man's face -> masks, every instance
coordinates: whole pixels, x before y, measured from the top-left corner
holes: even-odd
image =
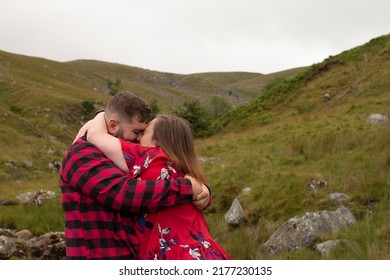
[[[132,122],[128,123],[124,122],[118,122],[118,128],[117,130],[114,134],[114,136],[119,137],[126,141],[135,142],[139,142],[142,135],[148,124],[146,123],[142,123],[136,120],[137,119],[133,117]]]

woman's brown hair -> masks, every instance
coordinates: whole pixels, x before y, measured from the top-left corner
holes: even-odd
[[[207,179],[203,170],[198,160],[195,149],[192,130],[190,125],[186,120],[176,116],[160,114],[156,118],[156,122],[154,127],[153,138],[160,147],[177,168],[181,170],[185,174],[187,174],[193,177],[202,183],[207,184]]]

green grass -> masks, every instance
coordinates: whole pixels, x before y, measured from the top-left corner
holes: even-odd
[[[6,81],[0,82],[0,200],[16,201],[16,194],[45,188],[59,194],[58,177],[47,165],[52,160],[61,161],[63,153],[86,118],[81,109],[81,102],[87,100],[101,108],[109,97],[105,92],[107,79],[122,78],[121,86],[133,87],[144,93],[147,100],[159,99],[165,110],[187,98],[202,98],[219,90],[239,90],[248,97],[257,89],[262,90],[253,101],[230,112],[215,123],[218,133],[207,139],[195,140],[199,156],[216,158],[216,162],[204,164],[213,194],[213,204],[204,212],[213,237],[236,259],[390,259],[390,225],[388,221],[390,214],[390,125],[373,126],[366,123],[366,118],[372,113],[381,113],[390,116],[390,36],[387,35],[307,68],[295,75],[287,71],[285,78],[251,73],[205,73],[187,76],[168,74],[100,62],[80,61],[64,64],[3,54],[0,63]],[[311,247],[275,256],[267,256],[259,249],[280,225],[290,218],[314,211],[336,210],[328,201],[329,193],[340,192],[347,194],[351,199],[347,206],[358,220],[356,224],[341,231],[335,238],[354,241],[353,246],[339,245],[328,257],[323,257]],[[30,205],[0,206],[0,227],[26,228],[37,234],[53,230],[63,230],[64,225],[61,201],[57,198],[40,206]],[[229,227],[224,220],[224,216],[234,198],[238,198],[245,211],[245,216],[240,227]],[[304,187],[311,178],[327,180],[328,186],[315,193]],[[24,167],[24,161],[33,161],[33,168]],[[18,168],[5,167],[5,162],[13,162]],[[333,96],[328,102],[323,99],[324,92]],[[252,188],[248,194],[241,191],[246,187]],[[6,66],[6,60],[10,60],[12,67]],[[262,84],[268,78],[269,86]],[[174,80],[177,86],[168,86]],[[207,82],[197,85],[204,78]]]
[[[35,235],[40,235],[52,231],[64,231],[64,226],[65,222],[60,200],[60,198],[56,198],[45,202],[41,205],[26,205],[4,206],[0,206],[1,215],[0,218],[0,223],[3,228],[20,229],[28,229]]]
[[[214,164],[205,166],[214,194],[214,207],[219,214],[225,212],[234,198],[238,197],[248,216],[257,217],[254,224],[229,231],[217,228],[221,226],[212,219],[210,223],[211,231],[219,235],[228,235],[230,242],[225,243],[230,249],[230,253],[237,258],[253,258],[268,258],[254,249],[266,241],[274,230],[286,220],[295,216],[302,216],[307,211],[336,210],[328,201],[328,195],[333,192],[344,192],[352,198],[352,202],[347,206],[359,221],[357,225],[345,230],[344,238],[355,241],[359,244],[358,248],[343,254],[339,252],[330,257],[336,259],[358,259],[389,258],[389,242],[381,244],[374,240],[384,238],[389,230],[388,222],[380,217],[386,217],[390,212],[388,206],[390,191],[390,126],[370,126],[352,114],[336,118],[332,116],[320,118],[308,118],[298,121],[293,119],[289,122],[246,131],[245,133],[216,136],[198,143],[201,154],[221,159]],[[308,190],[304,184],[312,178],[327,180],[328,186],[317,193]],[[285,254],[281,258],[292,259],[321,258],[318,253],[308,250]],[[239,236],[253,236],[247,242],[249,252],[242,253],[243,246],[237,247]],[[249,186],[253,190],[249,193],[243,194],[241,190]],[[375,207],[371,209],[370,202],[375,202]],[[266,235],[260,232],[270,228]]]
[[[33,234],[38,235],[46,233],[50,231],[64,231],[64,216],[60,200],[59,175],[55,172],[37,172],[29,169],[29,173],[17,176],[14,174],[12,179],[0,180],[0,200],[11,201],[15,205],[0,205],[0,227],[5,228],[9,228],[18,230],[23,229],[29,229]],[[53,199],[44,201],[43,205],[24,205],[18,204],[17,196],[25,192],[44,190],[55,192],[58,196]]]

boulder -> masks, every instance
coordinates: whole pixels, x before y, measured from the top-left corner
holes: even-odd
[[[342,227],[353,225],[357,221],[352,214],[346,207],[342,206],[335,211],[323,211],[306,213],[303,217],[294,217],[284,223],[273,233],[268,241],[262,245],[262,250],[267,253],[272,254],[278,254],[285,251],[294,251],[304,247],[308,248],[313,246],[318,238],[322,238],[329,235],[336,235]]]
[[[7,259],[11,257],[15,252],[17,248],[15,243],[10,237],[4,236],[0,236],[0,259]]]
[[[31,232],[25,229],[15,232],[9,229],[0,229],[0,259],[20,259],[27,260],[29,259],[62,260],[66,258],[66,249],[64,232],[51,232],[38,236],[32,236]]]
[[[244,212],[242,207],[238,199],[234,199],[230,208],[226,214],[225,215],[225,221],[229,224],[233,226],[239,226],[240,222],[244,215]]]

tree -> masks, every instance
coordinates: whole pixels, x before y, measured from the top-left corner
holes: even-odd
[[[174,111],[174,114],[187,120],[191,124],[193,131],[195,137],[204,137],[210,135],[210,129],[209,131],[210,124],[210,120],[207,116],[206,111],[200,104],[198,100],[188,102],[184,102],[183,106],[178,109],[179,110]]]
[[[232,105],[227,101],[223,98],[219,96],[213,96],[211,97],[210,108],[210,115],[212,119],[216,119],[219,117],[220,117],[225,114],[232,109]]]
[[[113,96],[117,94],[118,93],[121,82],[121,80],[120,79],[116,79],[115,84],[113,81],[109,80],[107,80],[107,86],[109,90],[110,94],[111,95]]]
[[[94,104],[90,101],[82,101],[82,103],[81,103],[84,113],[87,117],[90,117],[92,113],[95,109]]]
[[[152,116],[154,117],[158,116],[157,115],[160,111],[159,106],[158,108],[157,100],[153,100],[150,102],[150,106],[152,111]]]

